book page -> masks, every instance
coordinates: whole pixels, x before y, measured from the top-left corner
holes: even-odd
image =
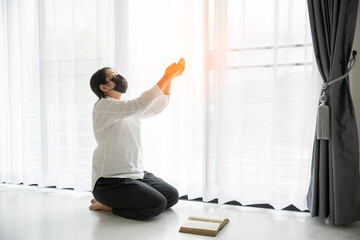
[[[225,220],[221,218],[213,218],[199,217],[191,216],[187,219],[192,220],[200,221],[211,222],[221,223]]]
[[[215,232],[218,231],[219,227],[220,227],[221,223],[215,222],[195,221],[197,220],[187,220],[181,227],[185,228],[196,229],[203,229],[213,231]]]

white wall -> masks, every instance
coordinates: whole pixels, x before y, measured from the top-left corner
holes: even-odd
[[[357,60],[353,69],[350,74],[350,85],[352,97],[355,109],[355,113],[357,122],[358,136],[360,136],[360,5],[359,3],[357,18],[355,37],[353,47],[353,49],[357,51]]]

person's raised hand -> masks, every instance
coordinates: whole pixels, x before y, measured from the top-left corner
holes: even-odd
[[[177,76],[183,75],[181,74],[184,72],[185,68],[185,62],[184,58],[181,58],[177,64],[178,69]]]
[[[179,76],[184,72],[185,68],[185,62],[184,58],[182,58],[177,62],[179,63],[174,63],[167,67],[166,71],[165,69],[164,77],[168,79],[172,79]]]

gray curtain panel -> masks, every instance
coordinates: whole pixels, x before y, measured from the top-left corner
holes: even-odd
[[[360,220],[360,185],[359,162],[358,140],[354,109],[349,88],[349,80],[348,77],[330,86],[325,90],[329,100],[325,104],[329,106],[330,116],[330,139],[326,140],[315,137],[313,149],[311,177],[307,200],[308,206],[312,216],[317,216],[324,219],[329,218],[330,223],[337,225],[346,224]],[[351,55],[356,23],[358,0],[308,0],[308,8],[314,49],[317,65],[324,82],[328,82],[342,75],[348,70],[347,66]]]

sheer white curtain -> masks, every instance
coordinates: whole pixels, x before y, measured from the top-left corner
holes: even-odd
[[[113,1],[82,0],[72,1],[68,0],[57,1],[13,0],[9,1],[1,0],[0,32],[1,46],[0,50],[1,100],[0,105],[1,109],[0,122],[1,135],[0,150],[0,182],[32,184],[37,184],[41,186],[55,186],[59,188],[74,188],[78,190],[90,190],[91,160],[92,152],[95,146],[95,142],[92,135],[91,110],[96,98],[89,89],[89,78],[94,71],[104,65],[114,65],[114,21]]]
[[[1,87],[0,144],[0,182],[32,184],[90,190],[91,158],[95,146],[91,123],[91,111],[96,99],[89,86],[90,75],[103,66],[114,67],[129,80],[129,89],[124,98],[133,98],[154,85],[161,77],[166,67],[181,57],[186,58],[186,70],[183,76],[174,80],[169,107],[161,115],[142,121],[145,168],[177,187],[181,195],[187,194],[189,198],[202,197],[206,201],[218,198],[220,203],[235,199],[243,204],[268,203],[279,209],[292,204],[304,210],[305,204],[317,101],[321,82],[314,80],[311,41],[305,0],[206,0],[202,1],[182,0],[142,0],[102,1],[98,0],[50,1],[3,1],[1,3],[0,62]]]
[[[202,195],[204,172],[204,104],[203,69],[203,14],[202,1],[164,0],[149,1],[145,0],[132,0],[126,2],[128,17],[127,26],[119,26],[121,30],[128,29],[128,34],[123,34],[127,39],[128,47],[126,76],[129,82],[129,90],[125,97],[132,98],[137,96],[143,91],[154,85],[162,76],[167,66],[183,57],[186,59],[186,70],[183,76],[174,80],[172,87],[169,107],[162,113],[151,119],[142,121],[144,158],[145,169],[151,171],[177,187],[181,195],[187,194],[198,197]],[[117,64],[116,68],[122,69],[122,64]]]
[[[301,209],[306,209],[306,196],[316,113],[317,98],[320,92],[320,81],[316,81],[313,72],[313,57],[307,12],[306,1],[272,0],[268,1],[258,0],[209,1],[210,9],[213,9],[215,23],[209,26],[214,28],[213,37],[214,41],[209,50],[216,60],[209,64],[210,80],[210,89],[215,87],[214,93],[210,92],[215,113],[209,117],[214,119],[214,133],[212,137],[215,147],[211,150],[210,159],[216,167],[213,174],[210,178],[216,191],[210,197],[219,196],[219,202],[236,200],[243,204],[268,203],[278,209],[292,204]]]
[[[243,204],[268,203],[278,209],[292,204],[301,209],[306,209],[306,196],[317,103],[321,81],[316,81],[313,73],[311,37],[309,31],[306,1],[269,0],[176,1],[155,1],[135,0],[128,3],[128,41],[129,77],[133,91],[129,95],[136,96],[160,78],[165,65],[184,55],[187,62],[187,68],[183,77],[175,80],[172,91],[171,103],[166,111],[157,117],[143,122],[143,137],[145,166],[177,187],[181,195],[186,194],[191,198],[203,197],[206,201],[218,198],[220,202],[236,200]],[[153,13],[162,8],[161,14]]]

